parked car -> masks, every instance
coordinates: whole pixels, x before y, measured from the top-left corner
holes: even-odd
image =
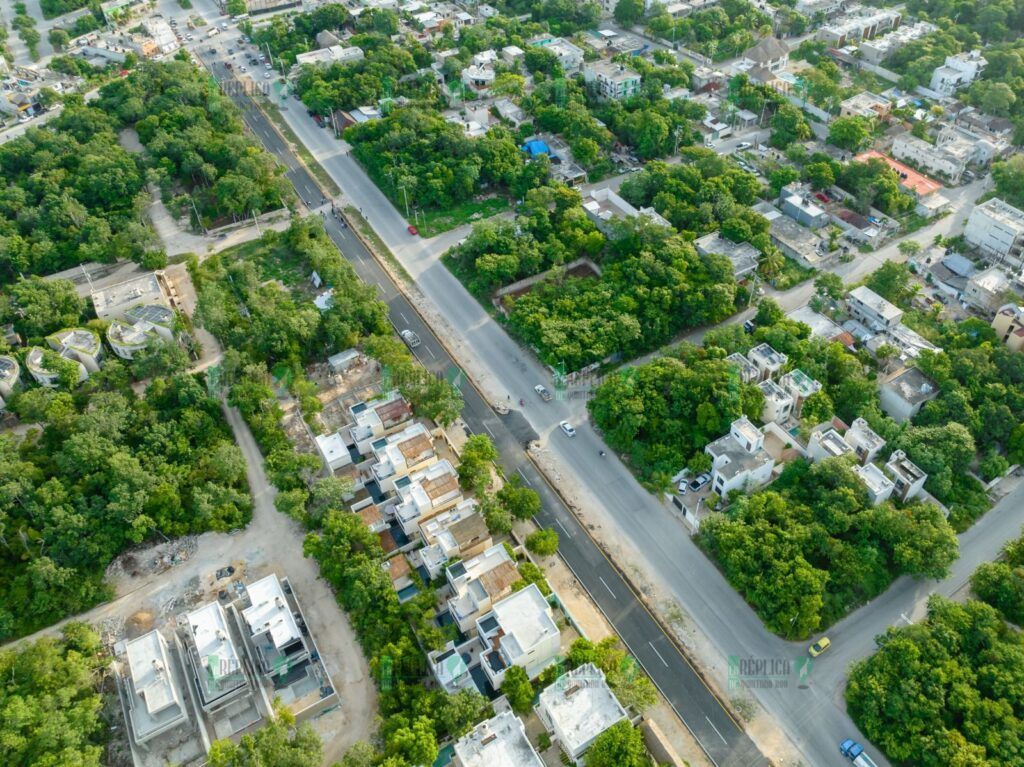
[[[749,149],[752,147],[752,143],[744,141],[745,142],[740,142],[737,146],[737,151],[741,151]]]
[[[824,193],[819,192],[814,195],[818,200],[824,203],[830,202],[830,198]]]
[[[400,332],[400,336],[410,348],[417,348],[421,343],[419,336],[413,331],[409,329],[405,329]]]
[[[699,475],[689,483],[688,488],[689,492],[698,492],[706,486],[711,480],[711,474],[706,472]]]
[[[815,642],[809,647],[808,652],[811,657],[818,657],[830,647],[831,643],[830,639],[826,636],[821,638]]]
[[[264,79],[271,79],[272,77],[272,73],[270,72],[265,72],[264,75]]]
[[[576,436],[576,431],[572,425],[567,421],[564,420],[559,423],[560,430],[561,429],[565,435],[571,438]]]
[[[410,225],[406,228],[411,235],[415,236],[419,234],[418,229],[415,225]]]
[[[746,334],[751,334],[755,331],[756,327],[755,321],[748,320],[743,323],[743,329]]]
[[[543,401],[548,402],[552,400],[552,394],[547,388],[539,384],[534,387],[534,391],[540,396]]]

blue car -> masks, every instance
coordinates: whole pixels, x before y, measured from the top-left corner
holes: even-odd
[[[841,754],[851,761],[857,767],[878,767],[877,765],[864,750],[863,746],[852,739],[846,739],[840,743],[839,748]]]

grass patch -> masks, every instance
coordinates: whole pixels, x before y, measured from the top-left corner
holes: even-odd
[[[280,108],[270,100],[260,97],[258,101],[261,109],[274,124],[290,145],[302,162],[327,192],[332,196],[338,196],[342,193],[339,187],[287,124],[280,112]]]
[[[422,237],[432,237],[464,224],[485,219],[509,209],[508,200],[502,197],[492,197],[480,201],[474,200],[443,210],[436,210],[421,212],[418,217],[417,227]]]
[[[815,275],[816,271],[815,269],[804,267],[794,260],[788,257],[784,258],[785,263],[782,269],[773,282],[773,287],[780,291],[789,289],[808,280]]]
[[[250,262],[256,266],[262,281],[276,280],[289,287],[297,287],[302,285],[306,279],[300,260],[292,251],[281,243],[270,245],[263,239],[259,238],[223,250],[219,254],[225,264],[239,259]]]
[[[344,210],[346,216],[351,225],[355,226],[360,235],[369,243],[369,247],[380,257],[386,260],[393,271],[407,284],[412,284],[413,280],[402,264],[396,258],[388,247],[372,228],[356,208],[347,205]]]

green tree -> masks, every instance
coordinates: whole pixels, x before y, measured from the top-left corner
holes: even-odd
[[[505,695],[513,711],[521,716],[527,713],[532,709],[534,697],[534,689],[526,672],[521,666],[511,666],[506,672],[500,688],[502,694]]]
[[[539,556],[545,557],[554,555],[558,549],[559,541],[558,533],[552,529],[541,529],[533,532],[528,535],[525,542],[528,550],[533,553]]]
[[[782,102],[769,122],[772,130],[769,145],[778,149],[785,149],[795,142],[805,141],[812,136],[810,126],[798,108],[787,102]]]
[[[48,40],[54,50],[59,52],[67,45],[70,40],[69,34],[64,30],[58,27],[52,27],[48,34]]]
[[[818,424],[831,420],[834,413],[834,405],[830,397],[823,389],[810,395],[804,402],[801,411],[801,416],[808,424]]]
[[[541,511],[542,506],[539,494],[531,488],[523,487],[517,476],[506,482],[496,494],[496,499],[500,506],[515,519],[527,520],[532,518]]]
[[[15,325],[26,338],[40,338],[59,330],[77,325],[85,307],[85,301],[78,296],[73,283],[62,279],[46,281],[39,277],[34,276],[18,280],[10,289],[12,306],[15,311]]]
[[[618,23],[627,28],[631,28],[643,19],[645,11],[644,3],[640,0],[618,0],[615,6],[613,15]]]
[[[829,124],[828,142],[842,149],[853,152],[859,151],[869,143],[871,136],[871,122],[866,118],[860,116],[838,117]]]
[[[493,463],[498,457],[498,452],[493,443],[487,435],[477,434],[469,437],[463,448],[458,469],[460,482],[469,492],[480,493],[490,485]]]
[[[838,300],[844,296],[846,291],[841,277],[831,272],[821,272],[815,277],[814,286],[818,294],[834,300]]]
[[[227,740],[218,740],[212,744],[208,759],[209,767],[260,767],[271,764],[281,767],[297,767],[318,763],[322,758],[322,747],[319,737],[308,722],[296,727],[294,717],[285,707],[279,705],[275,710],[275,717],[254,733],[244,735],[237,744]]]
[[[642,734],[629,721],[622,721],[609,728],[596,738],[587,752],[587,767],[649,767],[653,764],[645,746]]]
[[[804,168],[804,176],[809,182],[813,190],[824,190],[834,185],[836,181],[835,174],[831,165],[829,162],[816,162],[808,164]]]

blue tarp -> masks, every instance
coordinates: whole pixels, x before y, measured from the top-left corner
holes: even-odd
[[[537,139],[526,142],[521,149],[534,157],[541,154],[551,155],[550,147],[544,141]]]

